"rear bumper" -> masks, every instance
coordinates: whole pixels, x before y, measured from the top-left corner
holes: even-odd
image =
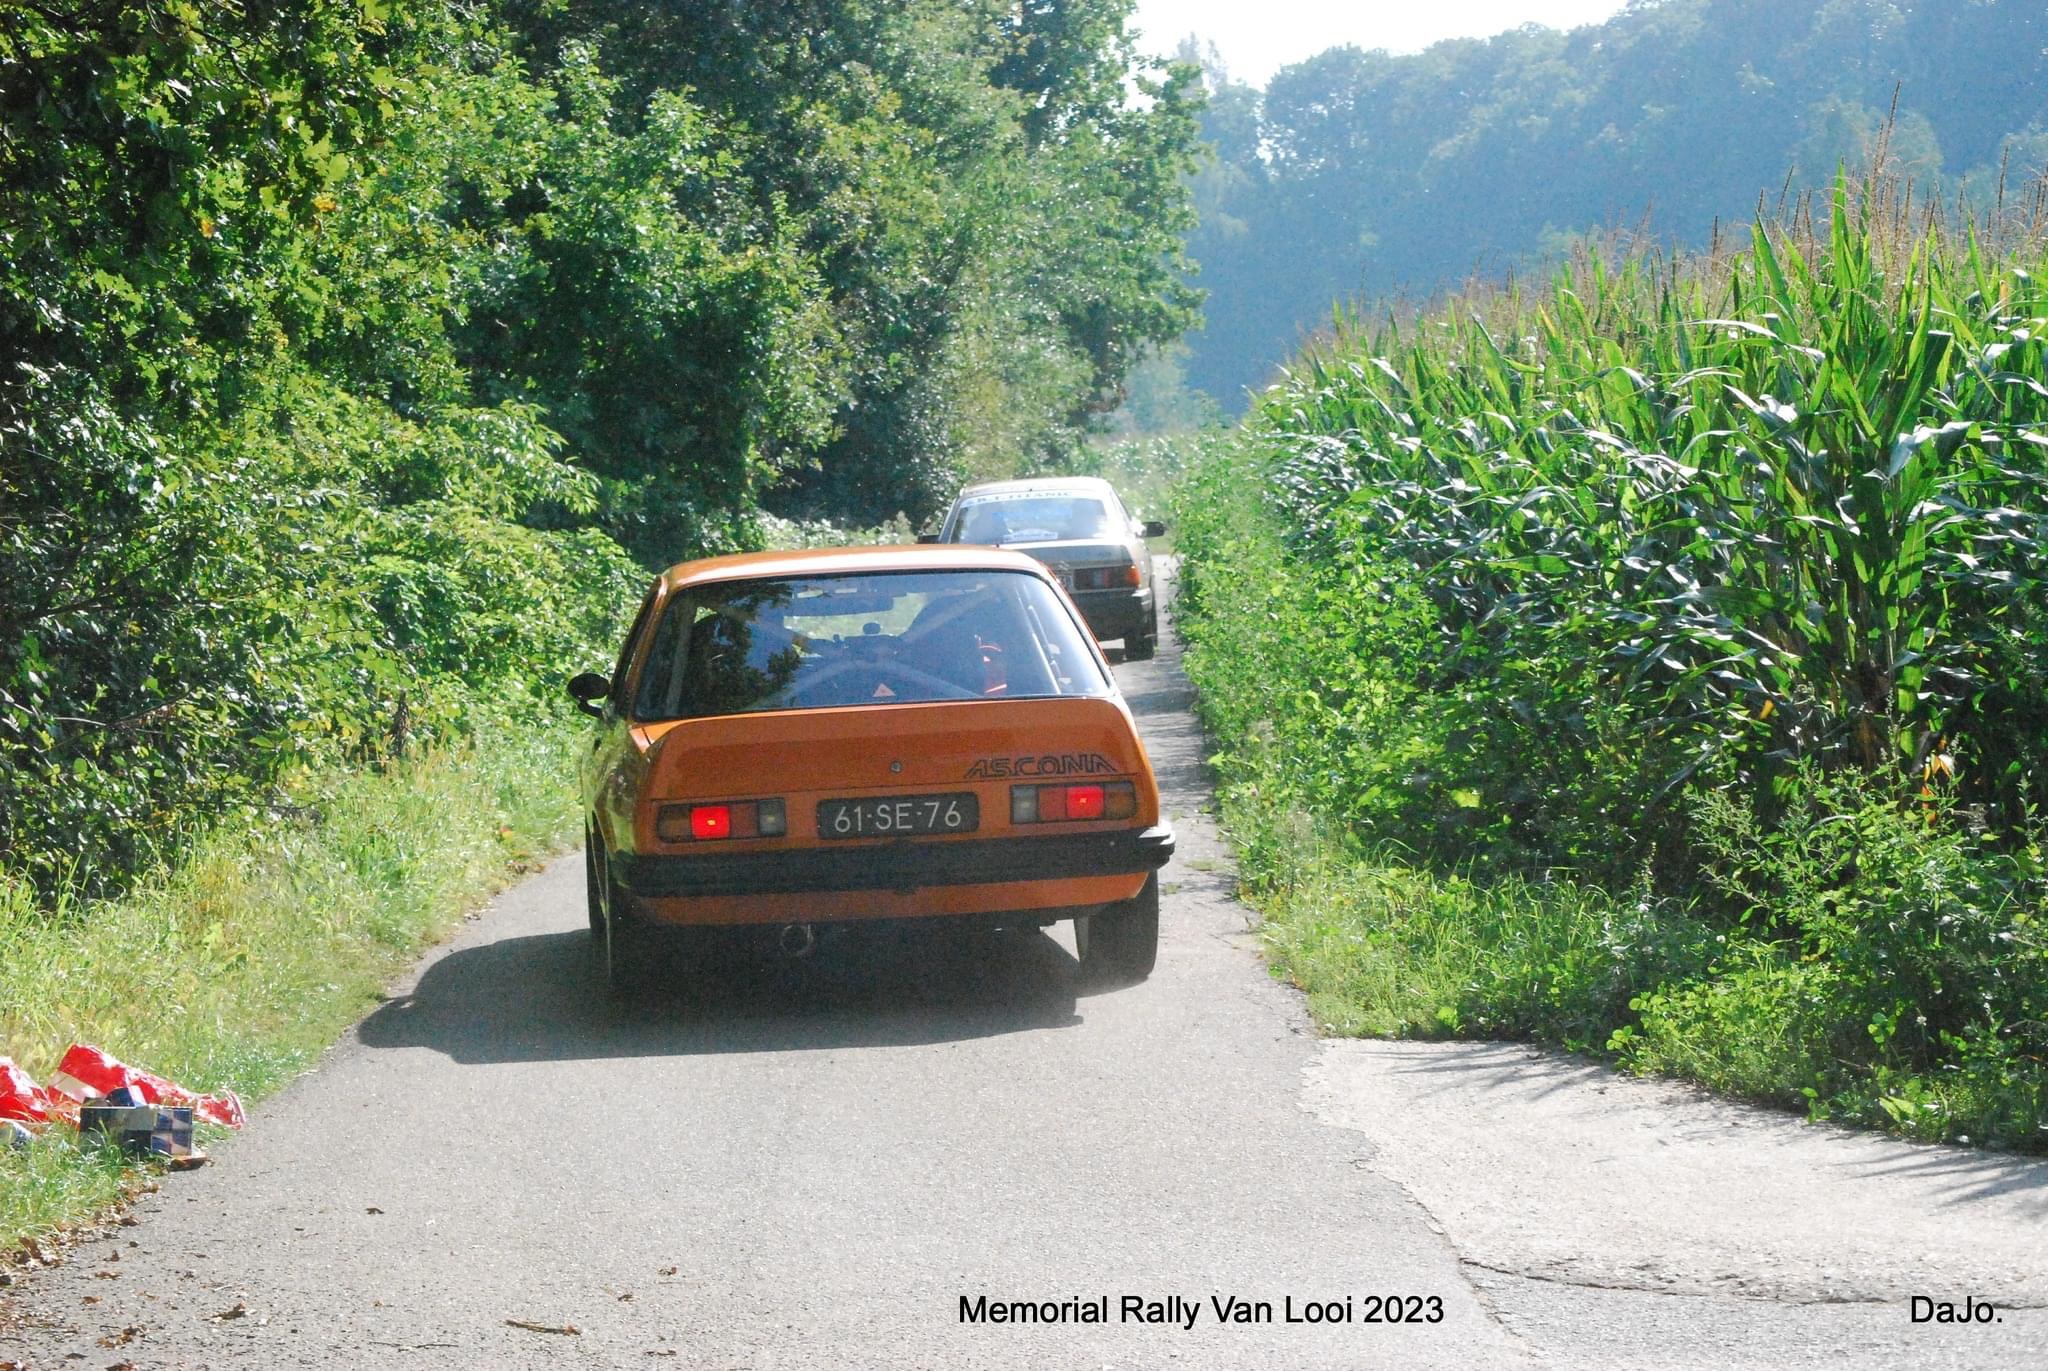
[[[1099,640],[1117,639],[1149,632],[1153,622],[1153,595],[1150,586],[1134,589],[1124,588],[1096,591],[1072,591],[1071,596],[1093,635]]]
[[[1170,826],[1045,837],[977,839],[803,848],[789,851],[718,855],[613,857],[614,878],[631,898],[653,901],[864,892],[910,893],[938,887],[989,886],[1088,880],[1150,873],[1169,862],[1176,842]]]

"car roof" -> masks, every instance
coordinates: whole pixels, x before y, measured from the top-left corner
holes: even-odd
[[[1048,575],[1043,564],[1024,554],[977,545],[935,544],[864,546],[764,552],[724,556],[676,564],[663,573],[662,581],[670,592],[684,587],[727,580],[907,571],[994,570],[1026,572],[1044,580]]]
[[[1033,478],[986,482],[971,485],[962,490],[956,498],[956,503],[993,496],[1081,494],[1096,496],[1106,493],[1115,494],[1109,481],[1099,477],[1069,476],[1046,478]]]

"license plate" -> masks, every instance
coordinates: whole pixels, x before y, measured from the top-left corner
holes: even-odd
[[[972,792],[883,798],[835,799],[819,802],[817,814],[818,834],[823,838],[852,838],[962,833],[978,829],[978,799]]]

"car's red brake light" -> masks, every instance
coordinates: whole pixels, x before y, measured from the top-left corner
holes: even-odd
[[[1126,781],[1117,782],[1015,786],[1011,790],[1013,823],[1026,823],[1130,819],[1137,811],[1134,783]]]
[[[662,806],[656,814],[656,836],[661,842],[673,843],[741,838],[784,836],[787,831],[786,804],[780,797],[751,801],[737,801],[695,805],[679,804]]]

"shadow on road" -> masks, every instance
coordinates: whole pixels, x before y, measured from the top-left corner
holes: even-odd
[[[1409,1059],[1391,1069],[1404,1076],[1432,1078],[1429,1093],[1469,1099],[1501,1095],[1507,1109],[1560,1096],[1589,1116],[1600,1117],[1626,1105],[1625,1097],[1607,1098],[1607,1086],[1626,1080],[1604,1065],[1513,1042],[1425,1046],[1387,1045],[1382,1051]],[[1978,1202],[2004,1201],[2024,1207],[2032,1214],[2048,1218],[2048,1160],[1908,1142],[1828,1124],[1815,1124],[1812,1136],[1833,1135],[1860,1143],[1861,1155],[1832,1165],[1840,1173],[1866,1182],[1889,1177],[1907,1178],[1941,1191],[1944,1208],[1965,1208]],[[1801,1111],[1763,1104],[1730,1101],[1682,1080],[1658,1078],[1666,1099],[1681,1093],[1708,1110],[1703,1114],[1673,1108],[1661,1123],[1671,1141],[1726,1143],[1735,1124],[1775,1127],[1796,1119],[1807,1130]],[[1765,1134],[1766,1142],[1783,1134]]]
[[[429,966],[412,992],[388,1001],[358,1027],[360,1041],[372,1048],[425,1047],[469,1063],[898,1046],[968,1039],[1078,1024],[1076,997],[1085,990],[1074,958],[1044,933],[971,934],[955,930],[884,927],[834,930],[810,958],[793,962],[748,949],[710,949],[703,957],[664,956],[656,989],[622,1000],[607,994],[592,969],[586,930],[505,939],[455,951]]]
[[[1975,1202],[2003,1199],[2020,1202],[2035,1216],[2048,1218],[2048,1162],[2037,1158],[1963,1152],[1953,1148],[1919,1147],[1907,1152],[1902,1146],[1900,1154],[1883,1160],[1845,1163],[1844,1167],[1863,1178],[1912,1177],[1941,1189],[1944,1207],[1966,1207]]]
[[[1162,685],[1135,691],[1125,690],[1125,698],[1135,716],[1142,718],[1184,713],[1192,707],[1193,690],[1183,685]],[[1147,733],[1148,749],[1151,736]]]
[[[1504,1090],[1537,1099],[1584,1090],[1614,1078],[1611,1067],[1516,1042],[1480,1042],[1460,1043],[1453,1052],[1437,1047],[1421,1047],[1414,1050],[1413,1060],[1396,1068],[1402,1075],[1437,1076],[1435,1091],[1462,1096]]]

